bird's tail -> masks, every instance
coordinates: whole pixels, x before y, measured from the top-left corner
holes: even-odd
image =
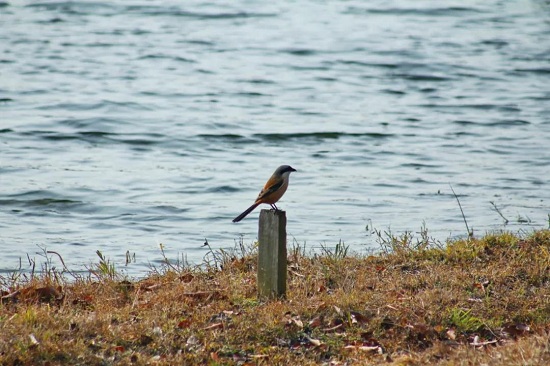
[[[253,211],[260,203],[254,203],[254,204],[249,207],[249,208],[232,220],[232,222],[234,222],[235,223],[240,221]]]

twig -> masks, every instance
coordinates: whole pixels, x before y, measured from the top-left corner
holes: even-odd
[[[62,257],[58,252],[49,250],[45,252],[48,254],[53,254],[57,255],[61,262],[65,270],[66,271],[74,277],[72,278],[78,279],[79,277],[67,267]]]
[[[45,252],[49,254],[53,254],[57,255],[66,271],[69,272],[71,271],[67,268],[67,267],[62,257],[58,252],[49,250]]]
[[[469,239],[470,238],[473,236],[473,232],[470,231],[465,215],[458,197],[453,188],[451,184],[449,184],[450,187],[456,199],[460,209],[468,234]]]
[[[31,278],[34,278],[36,262],[35,260],[30,258],[29,254],[27,252],[27,258],[29,262],[29,266],[30,265],[32,266],[31,275],[30,273]]]
[[[162,255],[165,263],[167,265],[171,268],[176,272],[178,272],[178,270],[170,261],[167,257],[164,250],[164,245],[161,243],[159,243],[159,245],[161,252]]]
[[[508,224],[509,220],[505,217],[503,215],[496,205],[493,201],[489,201],[492,206],[493,206],[493,210],[497,212],[503,219],[505,221],[505,225]]]

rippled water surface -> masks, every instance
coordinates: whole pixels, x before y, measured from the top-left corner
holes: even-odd
[[[289,239],[312,248],[321,244],[332,246],[341,240],[359,252],[378,247],[371,229],[417,232],[424,223],[438,241],[467,233],[449,183],[459,196],[469,225],[477,235],[497,229],[524,230],[548,226],[550,155],[550,2],[541,0],[521,1],[282,1],[271,3],[244,1],[5,1],[0,3],[0,271],[12,271],[43,248],[58,252],[73,269],[95,262],[98,249],[121,267],[127,250],[137,257],[125,270],[138,277],[162,260],[158,243],[163,243],[170,259],[184,254],[190,262],[201,262],[208,249],[202,246],[205,237],[213,248],[231,248],[242,234],[245,244],[256,239],[258,211],[236,225],[230,220],[252,203],[262,185],[279,164],[289,164],[298,170],[279,206],[287,211]],[[505,227],[492,202],[510,222]]]

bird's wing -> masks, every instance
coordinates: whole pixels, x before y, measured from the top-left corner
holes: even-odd
[[[271,186],[267,189],[262,189],[258,196],[256,200],[256,202],[266,197],[280,189],[284,182],[285,181],[281,179],[279,182]]]

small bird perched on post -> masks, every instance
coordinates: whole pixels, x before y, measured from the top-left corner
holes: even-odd
[[[248,209],[232,220],[235,223],[240,221],[255,209],[259,205],[263,203],[270,204],[274,210],[278,210],[275,204],[283,195],[286,191],[289,183],[289,176],[291,172],[295,172],[295,169],[288,165],[282,165],[278,167],[260,192],[253,205],[251,205]]]

